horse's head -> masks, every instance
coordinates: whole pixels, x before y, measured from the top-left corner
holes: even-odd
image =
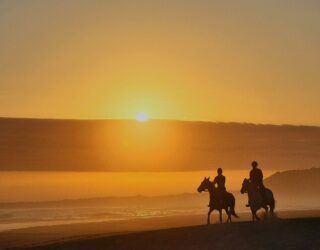
[[[206,178],[206,176],[203,181],[201,183],[197,190],[199,191],[197,192],[202,192],[206,190],[210,187],[211,183],[210,181],[210,177]]]
[[[240,189],[241,194],[243,194],[247,192],[249,188],[250,183],[248,179],[245,178],[243,181],[241,191]]]

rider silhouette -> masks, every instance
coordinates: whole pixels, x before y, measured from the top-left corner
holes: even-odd
[[[252,169],[250,172],[250,181],[260,192],[264,200],[266,199],[265,194],[265,188],[263,182],[263,175],[262,170],[258,168],[258,163],[255,161],[253,161],[252,164]],[[249,206],[249,204],[246,205]]]
[[[217,186],[217,197],[218,199],[222,204],[224,196],[226,191],[226,189],[225,185],[226,179],[224,175],[222,175],[222,168],[218,168],[217,171],[218,175],[215,178],[212,185]]]

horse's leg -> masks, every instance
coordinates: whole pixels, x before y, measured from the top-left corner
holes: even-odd
[[[227,223],[231,223],[231,208],[227,208],[229,207],[225,208],[226,213],[228,217],[227,219]]]
[[[208,213],[207,219],[207,223],[209,226],[210,222],[210,215],[213,210],[210,206]]]
[[[255,211],[251,208],[252,217],[252,221],[255,221]]]
[[[220,223],[222,223],[222,211],[223,210],[219,209],[219,215]]]
[[[225,211],[227,216],[227,220],[226,223],[230,222],[229,221],[229,215],[227,209],[227,208],[222,209]]]
[[[257,216],[257,210],[254,211],[256,212],[254,212],[256,220],[258,221],[262,220]]]
[[[223,209],[225,210],[227,217],[227,221],[225,222],[229,223],[229,213],[227,208]]]
[[[267,204],[264,208],[265,210],[266,215],[266,219],[267,219],[269,208]]]

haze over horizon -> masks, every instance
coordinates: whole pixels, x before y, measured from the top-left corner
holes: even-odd
[[[12,0],[0,2],[0,89],[0,116],[13,117],[78,119],[132,119],[140,112],[145,112],[152,119],[263,123],[276,124],[320,125],[319,99],[320,61],[320,34],[319,17],[320,3],[312,0],[302,1],[285,0],[281,1],[200,1],[180,0],[168,1],[140,0],[132,2],[128,0],[92,1],[42,1],[32,0],[24,2]]]
[[[147,117],[149,118],[145,121],[148,122],[187,122],[215,124],[231,124],[256,125],[275,126],[279,126],[306,127],[320,127],[320,124],[311,124],[277,123],[262,123],[233,121],[217,121],[205,120],[201,120],[167,119],[154,119]],[[25,116],[27,117],[9,116],[0,116],[0,119],[26,120],[40,120],[73,121],[118,121],[139,122],[136,117],[128,118],[70,118],[48,117],[33,117]]]
[[[264,170],[278,170],[301,169],[318,167],[320,158],[319,151],[320,127],[262,125],[231,123],[216,123],[177,121],[151,121],[144,122],[121,120],[45,120],[23,119],[0,119],[0,170],[39,171],[187,171],[215,169],[219,166],[229,170],[242,170],[248,168],[252,160],[258,160],[263,166]]]

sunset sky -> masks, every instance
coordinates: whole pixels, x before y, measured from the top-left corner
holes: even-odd
[[[320,1],[268,0],[255,1],[169,0],[158,1],[148,0],[109,0],[29,1],[1,0],[0,5],[0,116],[15,117],[96,119],[133,119],[138,112],[145,112],[153,119],[227,121],[282,124],[283,123],[320,125],[320,69]]]

